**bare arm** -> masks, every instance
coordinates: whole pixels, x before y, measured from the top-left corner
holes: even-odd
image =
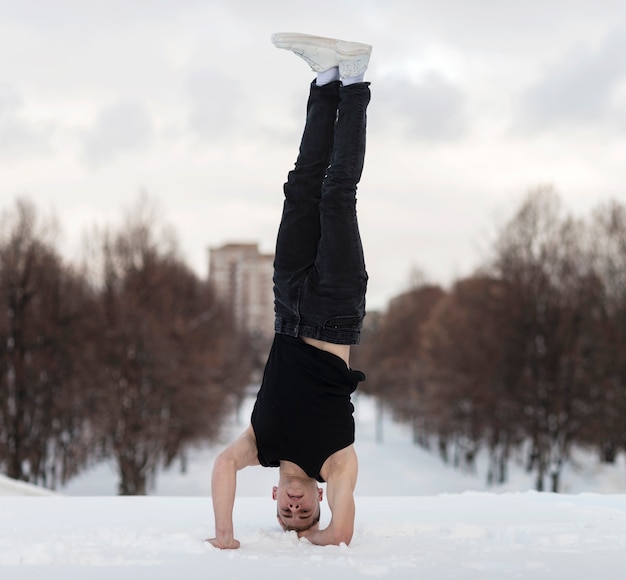
[[[228,446],[216,459],[213,467],[211,492],[215,521],[215,538],[209,539],[210,543],[215,547],[223,549],[234,549],[239,548],[240,542],[234,538],[233,521],[232,516],[235,498],[237,472],[245,467],[258,464],[256,440],[253,429],[250,425],[240,437]]]
[[[329,458],[328,474],[323,473],[327,482],[327,498],[331,513],[331,520],[327,528],[322,530],[315,528],[302,532],[299,535],[318,545],[338,545],[342,543],[349,544],[353,536],[355,513],[354,490],[356,485],[358,470],[358,461],[353,445],[338,452]]]

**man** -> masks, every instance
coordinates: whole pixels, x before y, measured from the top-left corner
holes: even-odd
[[[369,83],[362,82],[372,49],[369,45],[299,34],[281,33],[272,36],[275,46],[290,50],[305,60],[317,75],[310,88],[305,127],[296,164],[284,186],[285,201],[277,239],[274,272],[276,332],[248,429],[216,458],[212,476],[212,496],[215,519],[215,538],[209,540],[214,547],[233,550],[240,545],[234,536],[232,516],[238,471],[249,465],[279,467],[279,480],[272,493],[277,503],[277,519],[281,526],[318,545],[351,543],[355,515],[354,492],[359,468],[355,451],[353,407],[349,397],[365,375],[349,367],[350,344],[358,344],[365,308],[367,276],[356,214],[356,189],[362,173],[365,151],[366,111],[370,98]],[[316,482],[324,482],[332,519],[327,527],[320,530],[319,521],[323,491]]]

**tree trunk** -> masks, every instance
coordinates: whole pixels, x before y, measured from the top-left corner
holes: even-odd
[[[118,458],[118,466],[120,474],[119,495],[146,495],[147,489],[147,480],[144,468],[138,465],[132,460],[125,458]]]
[[[384,411],[384,407],[382,398],[377,397],[376,402],[376,442],[382,445],[383,441],[383,427]]]

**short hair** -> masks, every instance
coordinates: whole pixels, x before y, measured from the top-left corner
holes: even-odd
[[[321,504],[318,504],[318,512],[316,516],[312,520],[309,524],[303,527],[291,526],[285,524],[280,516],[278,509],[277,510],[277,515],[283,524],[282,528],[283,526],[284,531],[291,531],[302,532],[306,531],[310,529],[314,526],[320,521],[321,513]]]

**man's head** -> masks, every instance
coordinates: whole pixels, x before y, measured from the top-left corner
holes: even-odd
[[[273,487],[272,498],[277,501],[277,519],[282,528],[286,531],[294,530],[299,532],[311,529],[319,523],[323,490],[317,486],[316,480],[309,478],[305,479],[292,477],[281,477],[278,486]]]

